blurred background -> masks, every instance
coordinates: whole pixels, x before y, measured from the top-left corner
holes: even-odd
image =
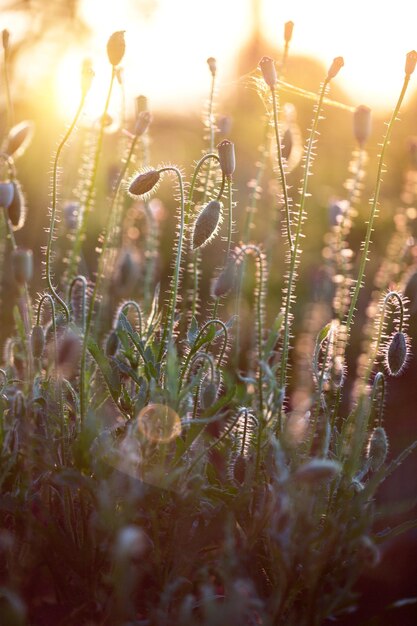
[[[80,94],[80,71],[84,58],[90,58],[96,75],[79,130],[63,158],[62,200],[71,200],[71,191],[76,185],[83,131],[99,120],[111,73],[105,50],[110,33],[126,29],[126,52],[121,83],[114,92],[110,108],[113,120],[106,133],[94,219],[90,234],[95,242],[106,215],[106,199],[121,159],[115,148],[121,129],[132,127],[135,96],[146,95],[153,118],[150,151],[152,164],[174,162],[190,174],[192,165],[206,147],[203,118],[211,81],[206,58],[216,56],[218,69],[216,116],[225,136],[235,142],[238,166],[235,183],[237,232],[234,241],[239,240],[265,122],[264,108],[249,79],[265,53],[278,61],[282,58],[284,22],[292,20],[295,24],[285,76],[286,82],[316,93],[334,56],[343,55],[346,64],[332,84],[331,98],[353,107],[364,103],[373,109],[373,131],[367,147],[369,162],[358,219],[348,242],[356,253],[364,236],[369,197],[372,193],[383,129],[401,89],[406,52],[417,47],[417,3],[401,0],[394,3],[352,0],[348,3],[301,0],[284,3],[267,0],[120,0],[116,2],[93,0],[0,0],[0,29],[10,30],[10,77],[15,121],[34,120],[36,130],[31,146],[18,163],[19,177],[27,197],[28,219],[23,229],[17,233],[18,244],[33,249],[36,267],[40,267],[46,235],[52,155],[77,106]],[[329,227],[329,205],[346,196],[344,184],[355,143],[352,132],[352,112],[328,106],[321,124],[311,194],[297,297],[296,330],[302,330],[309,303],[320,300],[325,290],[322,267],[323,236]],[[381,210],[374,239],[366,286],[356,321],[350,356],[353,365],[359,350],[365,302],[371,290],[373,277],[393,229],[393,218],[404,203],[404,174],[416,165],[413,138],[417,133],[417,79],[414,75],[387,159],[381,198]],[[414,605],[387,610],[390,603],[417,595],[417,566],[411,547],[417,545],[415,530],[387,544],[381,565],[363,579],[360,589],[366,591],[366,603],[359,601],[360,612],[345,623],[413,624]],[[413,357],[403,377],[389,381],[386,408],[386,425],[394,455],[417,437],[417,362]],[[391,525],[411,516],[406,511],[417,499],[417,462],[412,457],[388,483],[381,497]],[[272,234],[270,215],[276,205],[277,185],[264,184],[254,237],[261,241]],[[269,316],[272,320],[281,303],[283,247],[278,227],[275,234],[278,252],[272,270]],[[294,105],[303,142],[312,117],[313,102],[284,92],[280,100]],[[11,330],[13,285],[6,268],[2,284],[1,341]],[[160,277],[167,276],[172,248],[169,210],[162,212],[163,232]],[[0,133],[4,138],[7,122],[4,76],[1,72]],[[171,187],[167,184],[160,188],[162,206],[172,207]],[[86,266],[93,272],[95,261],[94,244],[84,250]],[[57,245],[56,271],[58,278],[62,267],[62,228]],[[32,294],[45,288],[40,271],[32,284]],[[412,343],[417,349],[417,322],[415,314],[411,318]],[[290,182],[296,190],[302,173],[299,166],[291,174]],[[417,247],[410,241],[410,262],[416,264]],[[204,259],[213,269],[215,253],[205,253]],[[416,295],[410,287],[408,294],[412,302]],[[266,179],[273,175],[270,164]]]

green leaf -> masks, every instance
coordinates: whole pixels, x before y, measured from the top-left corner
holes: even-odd
[[[103,352],[91,337],[88,340],[88,350],[96,362],[102,374],[107,385],[113,400],[114,400],[117,405],[121,389],[121,383],[119,374],[117,369],[114,365],[112,366]]]

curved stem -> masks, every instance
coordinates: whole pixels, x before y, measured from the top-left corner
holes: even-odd
[[[184,189],[184,187],[182,176],[179,170],[175,167],[171,166],[167,166],[159,170],[161,174],[166,171],[171,171],[177,176],[180,190],[180,227],[178,237],[178,242],[176,248],[176,254],[173,278],[172,281],[171,293],[166,324],[166,330],[164,333],[166,341],[166,345],[170,344],[172,340],[175,317],[175,313],[177,302],[179,279],[181,264],[184,239],[185,223]]]
[[[135,310],[137,314],[139,327],[139,334],[142,339],[143,330],[142,319],[142,313],[140,307],[138,303],[132,300],[129,300],[124,302],[120,310],[119,315],[120,317],[120,312],[124,314],[125,310],[129,308],[129,307],[133,307]]]
[[[86,96],[86,92],[83,92],[81,98],[77,111],[68,129],[59,145],[54,159],[52,185],[52,202],[48,240],[46,251],[46,277],[48,288],[52,296],[61,306],[65,312],[67,323],[69,323],[70,317],[68,306],[57,293],[52,283],[51,274],[51,256],[57,205],[57,191],[58,165],[60,156],[63,149],[74,129],[83,108]]]
[[[218,357],[217,366],[220,367],[225,353],[228,341],[228,331],[226,326],[222,320],[216,319],[210,319],[200,329],[194,342],[194,345],[198,345],[199,342],[203,334],[208,327],[214,324],[218,324],[222,328],[224,336],[222,348]],[[184,365],[181,371],[179,383],[179,391],[181,390],[184,379],[192,358],[195,352],[192,348],[187,355]]]
[[[131,159],[138,138],[136,135],[132,140],[128,156],[119,175],[113,195],[103,236],[103,241],[99,258],[96,279],[93,291],[89,303],[87,313],[81,358],[80,373],[80,409],[83,422],[86,410],[85,403],[85,397],[86,393],[85,384],[85,376],[86,360],[88,341],[95,304],[103,272],[103,267],[109,243],[111,230],[111,224],[113,217],[113,210],[122,183]],[[114,69],[113,67],[112,80],[114,79]],[[111,91],[110,87],[108,99],[109,99]],[[107,100],[106,107],[109,105]]]
[[[75,286],[78,282],[82,284],[82,312],[81,325],[84,333],[85,332],[86,318],[86,308],[87,294],[88,284],[86,278],[81,275],[77,275],[72,281],[70,285],[68,298],[70,303],[72,300],[72,296],[73,290]]]

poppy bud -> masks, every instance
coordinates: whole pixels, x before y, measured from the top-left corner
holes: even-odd
[[[115,355],[118,349],[119,345],[119,340],[116,332],[115,331],[111,331],[107,339],[106,344],[105,350],[107,356],[112,357]]]
[[[377,471],[386,460],[388,449],[388,441],[385,429],[381,427],[376,427],[371,434],[368,444],[367,451],[367,457],[369,460],[372,471]]]
[[[343,66],[344,66],[344,61],[343,57],[340,56],[335,58],[334,59],[328,71],[327,78],[326,80],[329,81],[335,77]]]
[[[361,149],[369,137],[371,130],[371,110],[368,106],[361,105],[356,108],[353,117],[353,129],[355,138]]]
[[[234,285],[236,277],[236,263],[235,259],[230,259],[225,268],[221,272],[215,281],[213,285],[212,294],[216,298],[224,296],[231,291]]]
[[[16,248],[12,253],[12,264],[13,272],[15,280],[19,285],[23,286],[27,282],[31,280],[33,273],[33,257],[32,252],[33,251],[21,248]]]
[[[148,193],[156,186],[160,179],[160,172],[156,170],[152,169],[139,174],[136,176],[130,184],[128,190],[130,194],[136,196],[140,196],[144,195]]]
[[[138,116],[141,112],[148,111],[148,101],[147,97],[143,95],[140,95],[136,97],[135,102],[136,109],[136,113]]]
[[[210,57],[207,59],[207,63],[210,71],[213,77],[215,77],[217,69],[216,59],[214,57]]]
[[[234,144],[230,141],[226,139],[217,145],[221,169],[224,176],[229,178],[233,175],[236,166]]]
[[[32,353],[34,358],[41,358],[44,350],[45,344],[45,334],[43,329],[41,325],[38,324],[33,327],[31,335],[31,343]]]
[[[2,34],[2,43],[4,51],[7,51],[9,47],[10,36],[10,32],[6,29],[3,29]]]
[[[408,352],[408,348],[406,335],[402,332],[396,332],[391,339],[386,355],[386,364],[388,371],[391,376],[399,376],[403,371],[407,362]]]
[[[289,44],[292,38],[294,25],[294,22],[290,21],[289,21],[285,23],[284,28],[284,40],[286,44]]]
[[[135,135],[140,136],[144,134],[147,130],[152,120],[152,114],[148,111],[143,111],[138,114],[135,127]]]
[[[410,76],[414,71],[417,63],[417,52],[414,50],[409,52],[406,56],[405,71],[406,76]]]
[[[125,42],[124,35],[125,31],[115,31],[110,37],[107,44],[107,52],[109,60],[113,67],[119,65],[122,60],[125,53]]]
[[[340,463],[327,459],[316,458],[309,461],[300,466],[296,471],[294,475],[295,480],[300,483],[313,485],[329,481],[336,477],[341,471]]]
[[[16,231],[23,227],[25,222],[26,214],[26,206],[24,197],[19,184],[15,182],[12,183],[14,190],[14,192],[12,201],[8,208],[8,215],[14,231]]]
[[[192,246],[193,250],[204,246],[212,240],[216,233],[219,225],[221,213],[221,204],[216,199],[208,203],[199,214],[193,228],[192,241]]]
[[[259,63],[265,83],[271,88],[273,88],[277,82],[277,75],[274,60],[267,56],[263,56]]]
[[[0,183],[0,208],[8,209],[13,200],[14,192],[14,188],[13,183],[9,182],[10,183]]]

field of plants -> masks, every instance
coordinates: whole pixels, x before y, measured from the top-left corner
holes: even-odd
[[[404,97],[415,81],[416,51],[409,52],[398,70],[400,90],[385,128],[374,123],[368,106],[351,107],[336,86],[345,61],[339,56],[322,72],[314,92],[287,77],[294,24],[287,21],[279,57],[264,56],[241,78],[240,119],[219,114],[216,58],[206,59],[208,104],[197,124],[184,122],[181,141],[152,112],[145,96],[137,94],[134,117],[121,97],[120,119],[109,116],[109,105],[114,93],[123,93],[124,31],[113,32],[107,41],[108,93],[97,121],[87,127],[82,115],[95,74],[88,60],[80,70],[81,93],[78,110],[58,141],[51,161],[33,123],[21,117],[13,99],[9,67],[12,38],[7,29],[2,32],[4,102],[0,181],[1,340],[4,346],[0,374],[0,622],[5,626],[217,626],[290,626],[412,624],[417,608],[416,570],[402,568],[400,561],[416,549],[416,480],[411,463],[417,443],[409,436],[417,416],[413,351],[417,308],[417,140],[396,141]],[[49,174],[50,207],[34,209],[25,196],[26,178],[43,180]],[[372,572],[398,571],[399,586],[392,598],[380,581],[372,592]],[[41,244],[32,251],[24,243],[32,230]],[[379,608],[363,610],[377,592]],[[49,219],[44,233],[40,213]],[[177,148],[178,163],[168,159]]]

